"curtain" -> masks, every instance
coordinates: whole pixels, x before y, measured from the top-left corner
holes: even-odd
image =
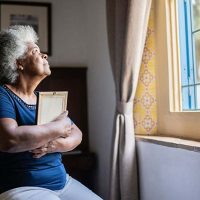
[[[108,40],[112,70],[115,82],[116,94],[116,102],[117,100],[112,144],[111,172],[110,185],[110,196],[109,200],[138,200],[139,198],[138,190],[137,169],[136,157],[135,140],[133,118],[133,102],[136,90],[142,57],[145,41],[151,4],[151,0],[107,0],[106,3],[107,20]]]

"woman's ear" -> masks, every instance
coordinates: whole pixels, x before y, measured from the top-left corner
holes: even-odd
[[[18,70],[22,70],[21,71],[24,69],[23,66],[21,58],[20,60],[19,58],[16,62]]]

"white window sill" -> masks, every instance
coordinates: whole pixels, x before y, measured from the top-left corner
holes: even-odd
[[[136,141],[141,141],[148,142],[156,144],[170,147],[186,149],[192,151],[196,151],[200,152],[200,141],[196,141],[183,139],[173,137],[157,136],[152,136],[136,135]]]

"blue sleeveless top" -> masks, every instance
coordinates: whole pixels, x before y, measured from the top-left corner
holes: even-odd
[[[0,193],[17,187],[24,186],[34,186],[47,188],[53,190],[58,190],[63,188],[66,182],[66,172],[61,159],[61,153],[50,153],[45,155],[40,158],[33,158],[32,152],[10,153],[0,152]],[[17,121],[19,126],[26,125],[35,125],[36,105],[31,105],[27,104],[15,94],[11,90],[5,86],[0,86],[0,118],[11,118]]]

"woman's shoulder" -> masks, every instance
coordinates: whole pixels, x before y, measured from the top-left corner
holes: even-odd
[[[0,95],[4,95],[2,96],[7,97],[10,99],[11,98],[12,100],[12,96],[9,90],[6,85],[0,85]]]
[[[13,98],[12,97],[6,89],[7,88],[3,86],[5,85],[0,85],[0,103],[1,107],[4,106],[6,107],[8,105],[13,105],[14,103]]]
[[[7,93],[6,89],[4,85],[0,85],[0,93],[3,94],[1,93],[6,94],[7,94]]]
[[[12,96],[9,92],[6,86],[4,85],[0,85],[0,100],[12,101],[13,103],[13,99]]]

